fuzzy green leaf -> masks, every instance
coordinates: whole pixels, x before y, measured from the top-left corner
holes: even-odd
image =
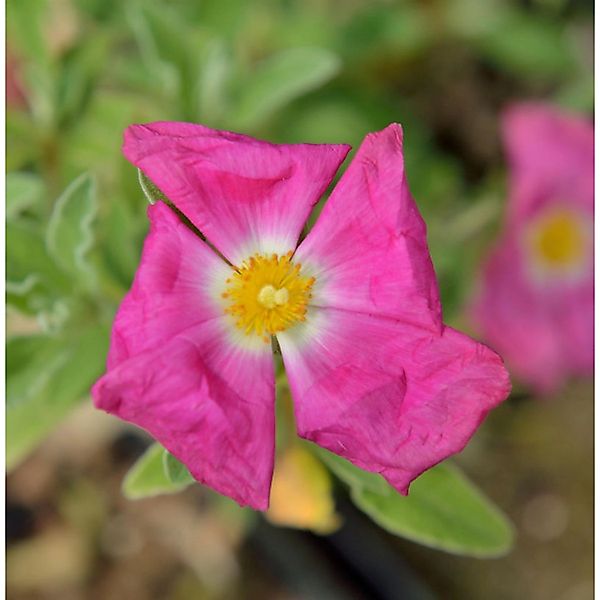
[[[171,454],[165,450],[163,457],[163,464],[165,472],[168,478],[172,483],[186,485],[194,482],[194,479],[185,465],[184,465]]]
[[[20,172],[7,173],[6,180],[6,216],[7,220],[12,220],[18,217],[20,213],[34,207],[42,198],[44,189],[42,181],[40,177],[32,173]]]
[[[96,190],[94,180],[87,174],[83,174],[71,183],[56,202],[46,232],[46,242],[49,253],[54,259],[66,272],[79,276],[91,276],[90,268],[85,257],[91,248],[94,241],[92,226],[97,210]]]
[[[355,466],[345,459],[324,449],[311,445],[311,447],[316,454],[335,475],[353,489],[365,489],[380,493],[386,493],[389,487],[385,480],[379,474],[366,471]]]
[[[242,89],[238,105],[233,118],[236,128],[244,129],[255,127],[271,114],[296,98],[317,88],[333,78],[340,69],[340,61],[336,55],[324,49],[316,48],[293,48],[282,52],[266,60],[258,67],[253,76]]]
[[[7,344],[6,464],[9,469],[13,467],[31,451],[68,413],[88,392],[94,381],[102,372],[108,347],[108,329],[102,325],[94,325],[68,338],[40,335],[10,338]]]
[[[352,488],[353,502],[380,526],[390,532],[427,546],[456,554],[484,558],[505,555],[511,549],[514,533],[513,528],[507,517],[468,480],[457,467],[446,464],[440,464],[422,475],[412,483],[408,497],[404,497],[390,487],[383,493],[360,487]]]
[[[126,497],[133,500],[164,494],[179,492],[189,485],[190,481],[173,481],[168,477],[165,465],[165,458],[166,452],[160,444],[154,442],[131,468],[124,479],[122,487],[123,492]]]

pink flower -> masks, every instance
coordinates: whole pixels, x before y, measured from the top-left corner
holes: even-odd
[[[489,343],[505,357],[517,376],[540,392],[552,392],[570,375],[591,375],[593,364],[593,128],[586,120],[563,114],[550,107],[537,104],[522,104],[511,107],[504,115],[503,132],[511,173],[511,189],[504,231],[484,269],[482,289],[475,304],[474,316]]]
[[[410,195],[404,171],[401,128],[396,124],[368,136],[328,201],[315,227],[297,248],[298,238],[311,209],[326,189],[350,148],[344,145],[274,145],[241,135],[190,124],[162,122],[129,127],[125,136],[124,152],[207,238],[207,244],[164,203],[148,208],[151,227],[136,278],[115,319],[107,371],[92,390],[96,406],[144,428],[190,469],[193,477],[241,503],[262,510],[267,508],[274,458],[274,368],[270,336],[277,337],[293,396],[298,433],[367,470],[380,473],[403,494],[421,472],[463,448],[487,412],[507,396],[510,385],[500,358],[486,347],[443,325],[436,281],[426,242],[425,226]]]

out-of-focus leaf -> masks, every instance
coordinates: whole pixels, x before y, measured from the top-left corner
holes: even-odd
[[[127,15],[141,53],[143,61],[147,68],[160,83],[161,87],[172,93],[176,92],[178,84],[178,73],[175,65],[171,64],[161,56],[161,47],[152,30],[146,12],[143,8],[143,4],[139,2],[130,2],[126,8]]]
[[[94,175],[102,182],[114,182],[119,170],[127,165],[127,178],[135,183],[130,167],[122,158],[120,147],[124,129],[131,123],[152,120],[152,115],[157,115],[157,110],[153,106],[154,98],[137,96],[133,93],[111,90],[97,89],[87,109],[65,135],[64,142],[61,146],[62,151],[61,178],[65,181],[70,181],[94,164]],[[101,204],[114,200],[106,198]],[[119,191],[123,190],[120,184]]]
[[[86,107],[90,99],[101,70],[105,68],[108,54],[110,38],[105,32],[98,32],[83,44],[78,45],[65,57],[57,83],[56,100],[56,108],[58,123],[60,127],[70,126],[74,124]]]
[[[207,50],[201,68],[197,83],[198,113],[199,117],[202,122],[215,127],[227,109],[229,100],[227,87],[232,69],[231,58],[224,45],[220,40],[212,43]]]
[[[558,93],[556,100],[559,104],[567,109],[584,113],[592,114],[594,109],[594,78],[592,73],[582,74],[575,80],[564,85]]]
[[[445,464],[441,464],[426,472],[411,484],[409,495],[405,498],[389,486],[386,494],[355,486],[352,491],[353,502],[380,526],[390,532],[428,546],[456,554],[478,557],[494,557],[503,555],[510,550],[514,535],[513,527],[508,520],[456,467]]]
[[[141,245],[141,237],[146,223],[140,219],[136,220],[129,207],[126,203],[117,200],[110,203],[107,207],[108,213],[100,224],[103,228],[99,235],[99,244],[106,268],[109,272],[112,280],[117,281],[124,290],[129,287],[138,264]]]
[[[478,41],[478,45],[487,58],[509,72],[537,79],[551,78],[566,74],[575,67],[575,58],[567,37],[561,26],[554,22],[542,19],[536,16],[516,11],[503,21],[501,26],[482,36]]]
[[[6,167],[7,171],[15,171],[20,169],[27,168],[30,164],[36,160],[41,150],[39,140],[39,128],[28,112],[7,109],[6,128],[6,147],[11,149],[6,154]]]
[[[197,100],[196,87],[201,59],[205,52],[210,36],[205,30],[197,26],[192,31],[180,11],[172,10],[168,5],[144,1],[130,4],[129,19],[134,31],[145,63],[154,80],[158,77],[162,80],[162,87],[170,98],[178,105],[180,114],[189,120],[196,120]]]
[[[310,446],[313,450],[331,471],[340,479],[354,489],[365,489],[384,494],[386,493],[389,487],[385,480],[378,474],[366,471],[355,466],[344,458],[316,446]]]
[[[54,337],[43,335],[30,335],[9,338],[6,347],[6,371],[7,375],[6,388],[6,402],[9,409],[26,402],[46,385],[57,369],[63,365],[68,353],[61,351],[60,341]]]
[[[164,448],[158,443],[153,443],[131,468],[124,479],[122,486],[123,494],[128,498],[134,500],[161,494],[174,493],[178,492],[184,489],[191,482],[174,482],[168,477],[165,469],[163,456],[165,452]]]
[[[317,48],[292,48],[267,59],[258,66],[252,77],[241,89],[238,105],[233,111],[232,118],[236,128],[242,129],[255,127],[271,114],[296,98],[322,85],[334,77],[340,68],[340,59],[328,50]]]
[[[70,184],[56,202],[48,226],[46,234],[46,241],[49,253],[66,272],[80,277],[91,278],[93,274],[89,265],[86,260],[86,255],[91,248],[94,240],[92,229],[92,224],[96,214],[97,207],[95,181],[87,174],[83,174]]]
[[[102,372],[108,347],[109,331],[105,325],[94,325],[73,333],[71,337],[32,336],[12,338],[7,342],[7,365],[6,460],[7,468],[12,468],[46,436],[88,392],[94,381]]]
[[[19,310],[29,314],[37,314],[47,311],[53,312],[56,304],[60,302],[71,293],[71,286],[69,280],[65,275],[55,264],[49,256],[41,233],[38,226],[34,223],[22,219],[18,221],[8,221],[6,227],[6,241],[7,251],[6,274],[7,280],[6,284],[7,302]]]
[[[475,38],[491,34],[502,26],[510,12],[511,4],[501,0],[447,0],[437,7],[448,31],[458,36],[468,38]]]
[[[179,485],[186,485],[194,482],[194,479],[189,472],[186,466],[176,459],[172,454],[165,450],[163,457],[163,466],[168,479],[174,484]]]
[[[20,54],[28,57],[28,59],[44,63],[48,61],[48,48],[42,32],[42,27],[47,18],[48,4],[47,0],[11,0],[6,5],[7,29],[11,36],[11,45],[17,46]]]
[[[6,216],[7,220],[15,219],[19,214],[36,205],[41,199],[43,195],[44,189],[43,183],[38,175],[32,173],[20,172],[7,173],[6,180]]]

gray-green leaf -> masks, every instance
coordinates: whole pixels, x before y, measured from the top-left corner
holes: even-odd
[[[190,482],[182,481],[175,482],[170,479],[167,474],[164,457],[167,453],[160,444],[154,442],[130,469],[123,482],[122,489],[125,496],[130,499],[134,500],[161,494],[176,493],[188,486]]]
[[[6,465],[9,469],[13,467],[31,451],[68,413],[88,392],[94,381],[102,372],[108,347],[108,328],[103,325],[94,325],[68,338],[40,335],[11,338],[7,343]]]
[[[32,173],[20,172],[7,173],[6,180],[6,217],[8,221],[17,218],[22,212],[35,206],[41,199],[43,195],[44,187],[40,177]]]
[[[94,180],[89,174],[83,174],[73,181],[56,201],[46,232],[46,242],[49,253],[64,270],[73,275],[92,277],[91,269],[86,260],[86,256],[93,244],[94,240],[92,226],[97,210],[96,189]]]
[[[340,61],[336,55],[327,50],[319,48],[293,48],[282,52],[266,60],[258,67],[253,76],[242,89],[237,108],[232,113],[236,128],[242,129],[255,127],[271,114],[299,96],[319,87],[334,77],[340,69]]]
[[[440,464],[422,475],[412,483],[409,495],[405,498],[389,486],[387,493],[380,493],[366,488],[356,487],[352,489],[352,498],[355,504],[375,521],[380,526],[390,532],[427,546],[457,554],[484,558],[501,556],[510,550],[514,534],[513,528],[507,517],[468,480],[457,467],[446,464]]]
[[[171,454],[165,450],[163,457],[163,464],[165,472],[168,478],[172,483],[186,485],[194,482],[194,479],[185,465],[184,465]]]
[[[336,476],[347,484],[353,489],[365,489],[384,494],[387,493],[389,487],[385,480],[378,474],[366,471],[355,466],[345,459],[333,453],[315,446],[311,445],[312,449],[325,464]]]

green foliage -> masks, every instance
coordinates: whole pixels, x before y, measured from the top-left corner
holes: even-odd
[[[88,392],[93,382],[103,371],[108,344],[110,319],[109,314],[99,315],[94,298],[89,296],[90,283],[96,274],[87,258],[94,239],[92,224],[96,210],[96,195],[93,180],[85,174],[75,180],[59,198],[46,219],[43,215],[48,208],[40,204],[40,181],[27,174],[13,173],[8,179],[9,204],[13,207],[6,227],[7,243],[10,258],[7,262],[7,301],[9,306],[22,313],[37,317],[40,332],[33,335],[14,335],[7,340],[7,468],[12,468],[50,432]],[[75,277],[83,283],[75,286]]]
[[[17,219],[23,212],[34,209],[39,204],[42,199],[44,191],[43,181],[37,175],[32,173],[18,172],[8,173],[6,179],[6,217],[9,221]]]
[[[102,373],[108,345],[108,327],[104,325],[91,325],[81,330],[59,336],[40,335],[12,337],[7,341],[7,384],[6,431],[6,461],[8,470],[17,465],[88,393],[92,382]]]
[[[168,478],[173,484],[180,485],[185,485],[194,482],[194,478],[191,475],[186,467],[171,454],[165,450],[163,457],[163,466]]]
[[[555,23],[514,11],[506,18],[499,27],[481,38],[479,43],[484,54],[502,68],[517,74],[538,79],[546,79],[567,74],[575,65],[575,61],[569,40],[563,28]]]
[[[91,227],[96,214],[97,206],[95,184],[89,175],[84,174],[74,181],[56,201],[49,221],[46,233],[46,244],[50,255],[62,269],[70,275],[77,277],[90,277],[91,272],[86,257],[93,244],[94,239]]]
[[[385,482],[381,476],[363,471],[344,459],[317,448],[317,453],[334,474],[350,486],[352,501],[381,527],[394,534],[428,546],[456,554],[478,557],[490,557],[501,556],[511,549],[514,534],[512,526],[505,516],[466,478],[456,466],[445,463],[428,470],[413,482],[408,496],[403,496]]]
[[[347,484],[353,489],[368,490],[381,494],[385,494],[388,490],[389,486],[380,475],[357,468],[353,464],[341,457],[319,447],[315,446],[313,450],[325,464],[336,476]]]
[[[237,128],[243,129],[256,127],[263,120],[295,98],[312,90],[331,79],[340,70],[340,60],[330,52],[319,48],[297,48],[284,51],[266,60],[257,67],[254,73],[242,88],[237,106],[233,110],[232,119]]]
[[[149,447],[128,472],[123,482],[123,493],[130,499],[135,500],[162,494],[179,492],[193,482],[193,478],[185,476],[186,469],[179,463],[159,444],[155,443]]]

